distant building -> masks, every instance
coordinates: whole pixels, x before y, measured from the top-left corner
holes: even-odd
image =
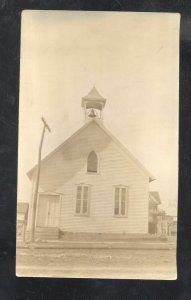
[[[167,234],[170,236],[176,236],[177,234],[177,218],[176,216],[166,215],[167,225]]]
[[[168,235],[171,236],[177,236],[177,218],[175,217],[173,217],[173,219],[171,223],[169,223],[168,228]]]
[[[155,233],[156,229],[156,216],[157,206],[161,203],[157,192],[149,192],[149,183],[155,179],[150,173],[106,128],[103,124],[103,110],[107,101],[99,94],[94,86],[89,94],[82,98],[81,105],[84,111],[85,120],[85,124],[56,149],[42,160],[40,178],[39,191],[36,215],[36,236],[40,238],[58,238],[59,235],[66,232],[85,233],[133,233],[146,234],[150,231]],[[31,197],[32,202],[36,175],[36,166],[27,173],[33,185],[33,191]],[[30,205],[28,227],[29,232],[31,228],[32,209]]]
[[[22,202],[18,202],[17,205],[17,241],[24,241],[25,239],[26,225],[27,227],[28,212],[29,204],[27,203]]]
[[[176,236],[177,234],[177,217],[175,216],[167,215],[164,210],[160,210],[159,212],[158,210],[157,221],[157,231],[158,235]]]
[[[158,218],[157,220],[158,214],[158,205],[162,204],[161,203],[160,197],[158,192],[154,191],[151,191],[149,194],[149,233],[152,234],[157,234],[157,224]]]

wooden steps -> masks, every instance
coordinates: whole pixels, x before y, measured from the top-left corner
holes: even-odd
[[[35,239],[38,240],[55,240],[59,239],[60,232],[59,228],[51,227],[45,228],[47,227],[37,227],[35,230]]]

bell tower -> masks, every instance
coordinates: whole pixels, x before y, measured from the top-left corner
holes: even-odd
[[[102,97],[94,86],[88,94],[82,98],[81,106],[83,107],[84,111],[85,120],[86,122],[91,119],[97,119],[102,121],[103,119],[103,108],[105,107],[106,99]]]

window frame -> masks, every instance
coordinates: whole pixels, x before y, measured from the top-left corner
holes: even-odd
[[[99,170],[100,172],[100,159],[98,154],[95,150],[91,150],[88,154],[86,162],[86,173],[88,174],[95,175],[100,174]],[[93,151],[96,155],[97,159],[97,171],[96,172],[92,171],[88,171],[88,160],[89,156]]]
[[[89,216],[90,208],[91,189],[91,185],[90,184],[80,183],[78,184],[76,184],[75,198],[74,215],[77,216],[83,217],[87,217]],[[83,213],[83,206],[84,200],[86,200],[87,199],[82,199],[82,197],[79,199],[77,199],[78,191],[78,187],[81,187],[82,188],[81,192],[81,196],[84,195],[84,188],[87,187],[88,189],[87,206],[87,208],[86,213]],[[77,209],[77,201],[80,200],[80,211],[78,214],[76,207]]]
[[[113,204],[114,202],[113,209],[113,217],[116,218],[127,218],[128,216],[128,195],[129,187],[125,185],[115,185],[114,188],[114,194],[113,198],[114,198]],[[122,200],[122,189],[125,189],[126,193],[125,194],[125,212],[124,216],[121,212]],[[115,213],[116,203],[116,189],[119,188],[119,213],[117,214]]]

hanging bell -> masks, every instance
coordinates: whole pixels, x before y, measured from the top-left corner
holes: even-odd
[[[96,116],[94,109],[92,108],[89,115],[88,116],[92,118],[95,118]]]

